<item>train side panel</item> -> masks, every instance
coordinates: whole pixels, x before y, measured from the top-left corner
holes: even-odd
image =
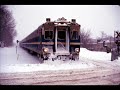
[[[20,42],[20,46],[28,50],[35,51],[33,52],[40,53],[41,51],[41,44],[42,40],[41,35],[41,28],[39,28],[33,32],[25,38],[25,39]]]

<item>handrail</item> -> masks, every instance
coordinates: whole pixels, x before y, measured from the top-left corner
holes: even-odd
[[[64,45],[62,43],[61,41],[59,45],[61,45],[64,50],[66,50]],[[52,39],[50,39],[49,42],[52,42]]]
[[[60,42],[60,44],[63,48],[64,49],[66,50],[64,45]]]

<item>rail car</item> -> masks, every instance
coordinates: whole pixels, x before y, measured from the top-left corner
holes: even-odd
[[[59,18],[55,21],[51,21],[51,19],[50,18],[46,18],[46,22],[41,25],[34,31],[29,35],[27,37],[20,41],[20,43],[19,43],[21,47],[26,49],[32,52],[35,52],[39,58],[39,59],[43,61],[46,60],[50,59],[54,60],[58,59],[67,60],[79,60],[80,44],[80,29],[81,25],[77,23],[76,24],[76,19],[71,19],[71,21],[66,21],[68,20],[63,17],[61,18]]]

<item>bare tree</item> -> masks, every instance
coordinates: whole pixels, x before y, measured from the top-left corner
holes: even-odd
[[[108,36],[104,31],[101,31],[100,34],[101,34],[100,37],[97,38],[97,42],[100,42],[105,40]]]
[[[13,17],[11,12],[7,9],[7,6],[1,5],[0,6],[0,25],[1,23],[0,28],[0,42],[4,42],[5,46],[7,47],[13,45],[13,42],[14,38],[16,35],[17,34],[15,28],[15,21]]]
[[[102,41],[106,40],[110,40],[110,38],[113,42],[114,38],[114,37],[105,33],[104,31],[101,31],[101,36],[97,38],[97,40]]]
[[[101,31],[101,36],[97,38],[97,43],[102,43],[101,46],[101,51],[104,50],[105,50],[103,46],[103,42],[105,42],[109,49],[113,47],[114,47],[114,37],[105,33],[104,31]]]
[[[89,45],[88,45],[91,41],[91,34],[90,30],[86,31],[83,29],[81,29],[80,33],[81,43],[82,45],[81,46],[85,48],[89,48]]]

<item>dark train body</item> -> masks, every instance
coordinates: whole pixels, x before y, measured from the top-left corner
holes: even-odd
[[[33,52],[36,52],[38,56],[41,60],[46,60],[50,58],[52,58],[52,60],[55,60],[57,58],[62,59],[66,59],[68,58],[73,60],[78,59],[79,59],[80,45],[80,26],[76,21],[75,19],[70,20],[72,21],[67,21],[64,17],[60,18],[56,21],[51,21],[50,18],[46,18],[46,22],[41,25],[33,32],[20,42],[20,46],[24,48]]]

